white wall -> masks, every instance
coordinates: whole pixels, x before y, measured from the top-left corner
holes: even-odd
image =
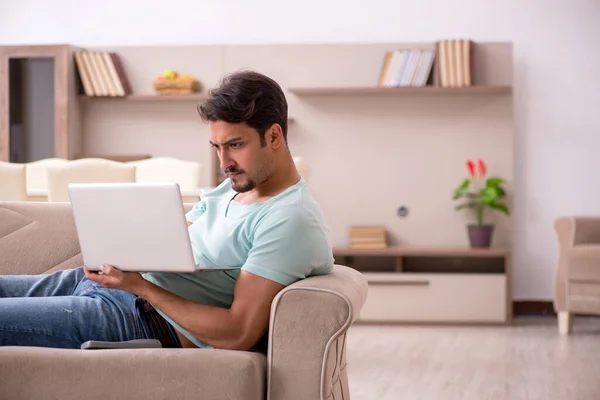
[[[86,2],[55,0],[50,8],[43,1],[23,0],[3,3],[0,15],[0,44],[67,43],[89,46],[240,43],[369,42],[422,41],[464,36],[481,41],[513,41],[515,46],[514,84],[516,129],[516,153],[514,275],[514,299],[551,299],[556,251],[553,222],[557,216],[568,214],[600,214],[600,186],[596,173],[600,168],[600,110],[600,2],[596,0],[565,0],[495,1],[468,0],[392,1],[372,0],[353,7],[349,1],[296,1],[256,0],[204,1],[182,0],[174,3],[148,0],[105,1],[101,6]]]

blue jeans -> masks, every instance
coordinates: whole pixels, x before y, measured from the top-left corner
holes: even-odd
[[[90,340],[109,341],[113,342],[140,339],[155,338],[151,326],[145,319],[136,303],[138,296],[129,292],[115,289],[108,289],[86,278],[82,266],[71,270],[59,271],[45,275],[16,275],[0,276],[0,346],[31,346],[65,348],[79,348],[83,342]]]

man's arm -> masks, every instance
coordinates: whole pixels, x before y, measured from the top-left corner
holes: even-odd
[[[222,308],[195,303],[184,299],[150,283],[140,295],[154,305],[171,318],[184,329],[200,340],[217,348],[240,350],[249,350],[257,343],[268,329],[271,305],[274,298],[285,286],[278,283],[241,270],[234,288],[234,301],[229,309]]]
[[[109,266],[104,268],[102,276],[86,270],[87,277],[108,287],[126,290],[139,295],[154,305],[171,318],[184,329],[200,340],[216,348],[239,350],[249,350],[257,343],[267,330],[269,323],[271,304],[277,293],[282,290],[285,286],[279,283],[266,279],[245,271],[240,271],[234,290],[234,301],[229,309],[199,304],[182,298],[157,286],[146,280],[139,274],[135,272],[124,272]]]

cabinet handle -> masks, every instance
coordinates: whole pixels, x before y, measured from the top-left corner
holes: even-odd
[[[370,285],[387,285],[408,286],[428,286],[430,285],[430,281],[426,280],[414,280],[410,281],[405,281],[372,281],[367,283]]]

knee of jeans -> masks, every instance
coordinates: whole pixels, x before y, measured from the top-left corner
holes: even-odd
[[[75,274],[77,279],[81,281],[82,280],[87,280],[86,276],[85,275],[84,266],[78,266],[80,267],[76,267],[69,271],[70,270],[65,270],[65,272],[68,271]]]

